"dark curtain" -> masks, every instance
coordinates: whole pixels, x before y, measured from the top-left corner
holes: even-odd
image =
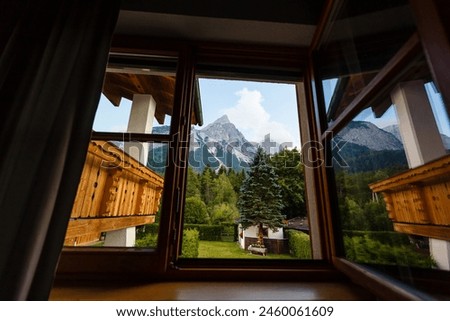
[[[84,162],[95,112],[100,96],[110,43],[120,7],[120,0],[78,0],[2,1],[0,5],[0,101],[1,107],[0,134],[0,300],[44,300],[48,299],[78,183]]]

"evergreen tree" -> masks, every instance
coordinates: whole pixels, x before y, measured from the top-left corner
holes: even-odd
[[[186,198],[191,197],[195,197],[193,196],[199,197],[201,196],[200,189],[200,181],[199,174],[198,174],[194,171],[192,167],[188,167],[187,183],[186,194]]]
[[[281,188],[282,200],[283,205],[282,212],[288,219],[296,217],[306,217],[305,190],[304,174],[303,167],[301,163],[301,156],[299,151],[295,148],[291,150],[285,149],[274,155],[270,159],[270,164],[273,166],[278,177],[278,182]]]
[[[253,226],[258,226],[258,244],[263,245],[263,228],[267,227],[276,232],[282,225],[283,217],[281,213],[282,203],[281,199],[280,186],[278,183],[278,178],[273,168],[269,163],[268,156],[261,147],[259,147],[254,158],[247,176],[242,185],[238,202],[238,207],[240,214],[240,222],[244,229]]]
[[[217,171],[217,175],[226,174],[228,173],[228,169],[224,166],[221,165],[219,168],[218,173]]]
[[[236,194],[239,194],[240,189],[243,181],[245,178],[245,171],[243,170],[239,171],[241,172],[236,172],[233,170],[229,170],[227,175],[230,182],[231,183]]]
[[[213,179],[215,178],[215,174],[209,165],[204,168],[204,169],[200,178],[200,188],[201,196],[203,201],[206,205],[210,205],[213,201],[213,193],[212,189],[213,185]]]

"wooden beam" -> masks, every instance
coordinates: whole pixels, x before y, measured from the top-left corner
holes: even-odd
[[[121,10],[155,13],[160,13],[170,15],[191,16],[224,19],[261,21],[265,22],[286,23],[309,25],[315,25],[319,17],[324,0],[307,0],[283,1],[281,6],[274,4],[273,0],[223,1],[202,1],[196,0],[188,2],[184,0],[161,1],[161,0],[146,1],[124,0],[121,3]]]
[[[279,77],[279,74],[285,75],[291,73],[298,79],[302,76],[303,68],[307,58],[307,48],[300,47],[255,45],[233,44],[213,42],[201,42],[196,44],[196,48],[197,52],[196,57],[197,68],[199,73],[205,73],[210,76],[211,74],[218,73],[229,74],[230,77],[237,73],[240,77],[247,70],[270,78],[273,77],[286,78],[284,77]],[[269,71],[277,70],[275,74]]]
[[[331,22],[335,17],[337,13],[344,3],[344,1],[338,0],[326,0],[326,1],[322,9],[322,12],[316,27],[316,30],[313,36],[309,50],[309,55],[312,55],[312,52],[319,49],[320,44],[322,43],[323,39],[329,31],[331,27]]]
[[[358,264],[354,263],[342,258],[333,257],[334,266],[340,271],[346,275],[355,283],[365,288],[382,300],[427,300],[434,299],[417,290],[386,275]]]
[[[419,224],[398,223],[394,223],[394,230],[398,232],[408,234],[417,235],[439,239],[449,241],[450,239],[450,226],[423,225]]]
[[[96,233],[98,233],[116,230],[137,226],[153,223],[155,220],[155,215],[134,215],[132,216],[110,217],[103,217],[75,219],[71,219],[69,223],[65,238],[68,239]]]
[[[430,69],[437,86],[443,97],[446,103],[447,113],[450,114],[450,84],[450,67],[448,63],[450,56],[450,43],[449,39],[450,33],[448,22],[445,18],[448,17],[450,10],[447,1],[431,0],[426,1],[420,0],[410,0],[410,5],[415,16],[419,35],[420,35],[424,51],[430,66]]]
[[[430,181],[438,181],[443,179],[450,174],[450,155],[446,155],[436,160],[426,164],[395,175],[381,181],[370,184],[370,187],[373,192],[383,192],[389,190],[398,190],[410,188],[411,184],[423,184]]]
[[[96,141],[110,141],[133,142],[148,142],[169,143],[171,140],[171,136],[164,134],[154,134],[121,132],[92,132],[91,140]]]

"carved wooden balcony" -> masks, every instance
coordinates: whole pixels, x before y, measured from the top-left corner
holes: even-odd
[[[89,147],[72,212],[65,239],[65,245],[71,246],[90,243],[99,240],[101,233],[136,226],[153,223],[158,210],[164,182],[162,177],[150,169],[141,164],[112,143],[101,141],[91,141]]]
[[[384,180],[370,185],[373,192],[381,192],[383,193],[389,217],[393,222],[395,230],[402,233],[418,235],[445,240],[450,240],[450,154],[444,157],[419,167],[407,171]]]

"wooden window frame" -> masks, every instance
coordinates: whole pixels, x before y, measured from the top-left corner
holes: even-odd
[[[341,279],[343,273],[381,298],[402,299],[424,299],[422,295],[416,293],[404,284],[396,282],[385,275],[375,273],[367,268],[351,262],[339,256],[342,252],[336,237],[339,233],[333,209],[334,200],[328,191],[334,189],[332,174],[323,166],[311,166],[305,173],[307,184],[308,211],[317,221],[318,228],[311,237],[317,238],[314,253],[318,253],[317,260],[291,266],[268,262],[258,266],[240,267],[242,261],[228,261],[219,267],[212,267],[200,260],[193,264],[187,263],[182,267],[171,264],[171,240],[181,232],[173,227],[182,219],[173,215],[161,224],[160,245],[157,250],[139,249],[66,249],[62,251],[57,274],[57,279],[158,280],[262,280],[290,280],[327,281]],[[324,105],[319,78],[315,66],[315,53],[334,14],[343,0],[327,0],[313,39],[310,48],[292,48],[279,54],[280,48],[210,43],[182,43],[160,39],[143,39],[139,37],[116,36],[112,45],[112,52],[137,55],[147,55],[178,56],[180,65],[177,75],[176,99],[175,104],[181,107],[192,102],[193,80],[195,74],[194,53],[198,63],[226,66],[244,62],[250,72],[264,65],[272,65],[285,70],[299,68],[303,70],[304,88],[297,87],[298,104],[306,108],[299,108],[301,137],[322,146],[312,150],[308,163],[317,164],[325,160],[326,153],[323,147],[327,148],[326,119],[322,111]],[[398,61],[408,62],[408,54],[417,49],[417,38],[424,51],[435,80],[449,108],[450,88],[447,81],[450,74],[450,65],[441,66],[439,62],[450,57],[449,31],[439,17],[440,7],[439,1],[410,0],[411,6],[417,18],[418,35],[413,36],[410,49],[403,51],[407,56],[397,56]],[[178,202],[186,178],[182,171],[174,169],[167,174],[173,186],[163,202],[173,210]],[[352,110],[343,115],[332,129],[336,130],[358,110],[368,96],[360,95],[359,102],[354,101]],[[184,135],[188,135],[188,128],[183,125],[183,113],[172,118],[172,127]],[[374,81],[366,91],[367,95],[374,94],[383,80],[383,76],[378,81]],[[130,139],[150,140],[156,138],[149,134]],[[108,138],[107,132],[97,137]],[[387,76],[393,70],[385,70]]]
[[[440,10],[450,11],[442,1],[436,0],[427,1],[415,0],[409,0],[411,8],[416,19],[417,32],[412,35],[389,61],[354,99],[345,111],[331,125],[326,121],[325,104],[322,85],[318,72],[318,67],[316,55],[336,13],[344,4],[345,0],[327,0],[310,47],[308,57],[309,61],[306,77],[306,96],[308,100],[308,108],[307,112],[312,129],[311,136],[315,135],[323,148],[316,153],[316,161],[326,163],[331,153],[330,140],[333,132],[339,131],[363,109],[367,107],[371,100],[391,87],[396,82],[405,76],[403,72],[420,57],[423,52],[435,82],[447,104],[447,111],[450,115],[450,91],[449,81],[450,69],[449,64],[442,64],[443,61],[450,61],[450,28],[446,28],[439,13]],[[435,298],[388,275],[366,266],[349,261],[343,257],[343,247],[337,214],[337,196],[328,191],[336,190],[333,169],[323,166],[314,170],[316,189],[316,193],[320,193],[318,208],[323,211],[321,216],[324,223],[328,225],[326,236],[328,253],[334,266],[357,284],[367,289],[380,298],[388,300],[429,300]],[[432,280],[431,288],[440,281],[448,284],[448,274],[445,280],[438,276]],[[411,277],[419,283],[423,281],[420,274],[412,270]]]
[[[178,57],[174,104],[170,135],[134,134],[126,135],[125,139],[135,141],[168,140],[173,148],[169,148],[169,160],[177,160],[176,165],[167,167],[162,203],[164,214],[161,218],[157,249],[117,248],[67,248],[62,250],[56,279],[64,279],[171,280],[177,279],[188,280],[259,280],[264,279],[288,281],[293,279],[302,280],[328,281],[341,279],[342,275],[333,268],[329,255],[323,255],[330,251],[330,243],[323,240],[327,231],[317,228],[313,236],[317,244],[315,260],[265,260],[221,260],[207,259],[185,260],[177,258],[181,248],[182,220],[187,171],[178,161],[187,159],[186,153],[189,147],[190,119],[194,100],[196,65],[209,66],[221,75],[235,76],[241,73],[245,73],[257,79],[262,76],[267,79],[301,79],[307,63],[307,48],[295,48],[235,45],[216,43],[182,43],[156,39],[116,36],[112,43],[111,52],[138,56],[155,55]],[[93,133],[95,139],[116,139],[117,133]],[[302,100],[297,102],[300,105],[307,102],[303,86],[297,86],[297,93]],[[301,131],[302,137],[307,140],[312,140],[313,129]],[[308,196],[308,202],[318,203],[314,198],[318,196],[310,192]],[[305,118],[299,128],[309,123],[309,119]],[[318,211],[312,206],[313,212],[309,215],[317,215]],[[315,224],[320,225],[321,219]]]

